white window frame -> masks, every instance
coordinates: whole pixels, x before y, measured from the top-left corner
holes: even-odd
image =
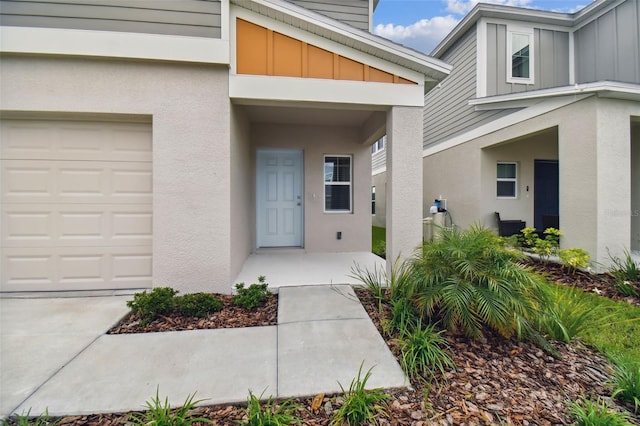
[[[386,135],[385,135],[372,144],[372,146],[371,151],[372,155],[384,150],[386,146]]]
[[[325,154],[323,157],[323,207],[324,213],[334,214],[349,213],[353,213],[353,156],[349,154]],[[325,181],[324,170],[325,164],[327,158],[349,158],[349,182],[329,182]],[[349,210],[326,210],[326,185],[333,186],[349,186]]]
[[[518,199],[518,163],[511,161],[498,161],[496,164],[496,199]],[[514,196],[499,196],[497,193],[497,182],[514,182]],[[515,165],[515,178],[499,178],[497,171],[499,165],[502,164],[511,165]]]
[[[506,59],[506,67],[507,83],[526,84],[535,84],[535,77],[534,73],[535,69],[535,55],[534,32],[533,28],[508,27],[506,32],[507,36]],[[529,78],[515,77],[512,74],[513,67],[512,60],[512,50],[513,36],[516,35],[527,36],[529,40]]]

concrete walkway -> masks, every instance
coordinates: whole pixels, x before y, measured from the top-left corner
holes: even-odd
[[[2,385],[0,389],[1,415],[5,416],[13,412],[38,414],[47,409],[51,415],[62,415],[141,410],[159,385],[160,397],[167,396],[172,405],[180,405],[190,393],[197,391],[196,399],[207,399],[204,405],[245,401],[250,388],[257,395],[284,397],[304,396],[341,391],[338,382],[347,388],[363,360],[365,369],[375,365],[369,387],[400,387],[409,383],[349,285],[334,286],[290,287],[280,288],[278,326],[121,335],[105,335],[106,331],[128,312],[124,302],[131,297],[109,297],[54,299],[0,299],[1,325],[0,369]]]

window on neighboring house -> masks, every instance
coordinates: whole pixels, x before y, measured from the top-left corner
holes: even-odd
[[[385,135],[377,141],[371,146],[371,153],[374,154],[384,149],[386,142],[386,135]]]
[[[534,70],[533,66],[534,62],[533,53],[533,30],[508,29],[507,34],[507,81],[511,83],[534,84]]]
[[[372,215],[375,215],[376,213],[376,188],[377,187],[373,186],[371,188],[371,211]]]
[[[324,155],[324,175],[325,197],[325,212],[352,212],[352,157],[349,155]]]
[[[497,162],[497,191],[496,193],[498,198],[516,198],[517,194],[517,163],[513,162]]]

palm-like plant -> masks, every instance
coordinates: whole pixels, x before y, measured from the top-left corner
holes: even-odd
[[[427,317],[440,320],[443,326],[452,331],[457,330],[470,337],[477,338],[482,336],[484,327],[492,328],[506,337],[516,336],[520,338],[533,330],[528,320],[537,315],[540,299],[541,281],[531,270],[518,261],[520,257],[514,251],[507,249],[499,238],[491,231],[480,226],[472,226],[469,230],[463,231],[456,228],[442,230],[437,240],[423,245],[422,250],[413,260],[415,274],[411,291],[416,304]]]

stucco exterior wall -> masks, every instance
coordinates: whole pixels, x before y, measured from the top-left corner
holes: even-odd
[[[494,147],[488,148],[482,151],[482,169],[481,173],[482,191],[482,211],[496,211],[500,213],[502,219],[517,219],[526,221],[527,226],[534,227],[534,160],[558,160],[557,128],[546,131]],[[496,197],[496,165],[498,161],[517,162],[518,173],[517,180],[517,199],[501,199]]]
[[[448,207],[457,226],[466,227],[477,221],[495,227],[494,213],[497,200],[488,196],[495,187],[495,178],[488,170],[494,168],[494,158],[508,153],[511,148],[503,143],[548,129],[558,127],[557,157],[559,161],[560,201],[560,227],[564,234],[561,243],[563,248],[580,247],[588,251],[594,261],[606,266],[609,260],[608,252],[620,256],[622,248],[630,246],[631,224],[631,145],[630,127],[631,117],[639,115],[640,105],[633,102],[591,97],[438,153],[424,159],[425,209],[431,203],[430,199],[439,195],[448,199]],[[539,153],[553,154],[552,143],[537,143],[521,153],[524,158],[537,158]],[[500,211],[505,219],[517,219],[516,213],[524,213],[527,199]],[[533,204],[527,216],[522,216],[528,223],[532,223]],[[486,174],[479,169],[484,162]],[[521,179],[520,188],[522,194],[522,185],[528,184]],[[480,158],[483,149],[485,158]],[[501,201],[502,207],[508,201]]]
[[[230,231],[230,110],[228,94],[228,71],[227,67],[183,64],[147,63],[87,59],[26,57],[4,55],[0,64],[0,110],[19,111],[41,117],[62,113],[69,118],[81,119],[85,113],[102,114],[104,118],[123,119],[130,115],[151,116],[153,137],[153,267],[154,285],[174,287],[182,292],[209,291],[228,292],[230,279],[229,251]]]
[[[422,244],[422,215],[420,209],[422,202],[423,191],[422,182],[423,169],[420,157],[422,150],[423,127],[422,118],[422,108],[414,107],[392,107],[387,114],[387,147],[386,168],[387,172],[386,205],[387,230],[386,235],[387,273],[390,277],[394,263],[398,257],[407,258],[413,255],[417,247]]]
[[[334,252],[371,251],[371,209],[370,205],[371,163],[370,146],[359,143],[359,128],[256,123],[251,125],[251,137],[254,155],[256,150],[266,148],[299,149],[303,150],[304,162],[304,247],[307,252]],[[353,154],[353,213],[324,213],[324,154]],[[342,239],[338,240],[336,236],[337,232],[342,232]],[[255,176],[255,166],[251,175]]]
[[[242,107],[231,104],[231,139],[230,143],[231,167],[231,206],[230,259],[231,277],[237,276],[242,268],[244,262],[253,248],[253,236],[251,224],[255,223],[253,190],[254,186],[254,180],[250,171],[253,167],[253,157],[250,138],[250,124],[246,114]]]
[[[451,215],[454,224],[465,227],[480,220],[481,184],[480,180],[481,160],[481,152],[476,143],[467,143],[424,158],[423,163],[424,174],[423,178],[424,186],[423,217],[431,217],[429,210],[435,199],[441,197],[447,200],[447,208]]]
[[[632,145],[631,166],[632,170],[631,189],[632,193],[631,202],[631,249],[640,251],[640,117],[635,117],[635,121],[632,126]]]

